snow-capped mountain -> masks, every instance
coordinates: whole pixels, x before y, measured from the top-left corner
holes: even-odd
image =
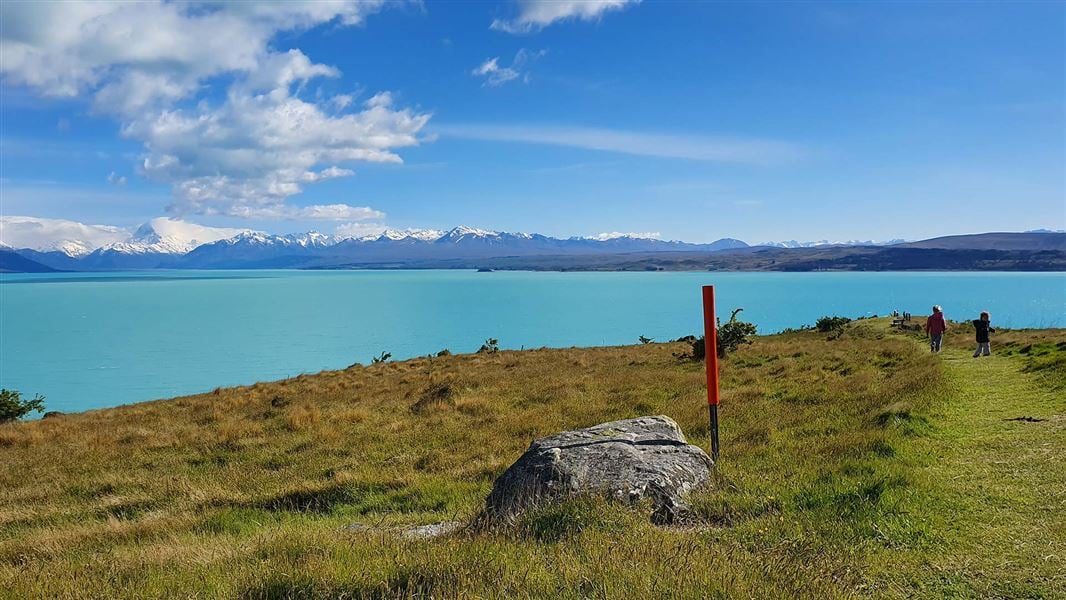
[[[69,240],[59,240],[45,246],[41,251],[48,252],[59,252],[71,258],[79,258],[90,254],[95,248],[88,243],[83,241]]]
[[[464,241],[475,240],[498,240],[501,236],[500,232],[491,231],[468,227],[463,224],[450,230],[437,239],[436,241],[457,244]]]
[[[802,242],[793,240],[774,242],[764,242],[756,245],[758,246],[782,248],[810,248],[826,246],[885,246],[898,244],[907,241],[902,239],[893,239],[885,241],[861,240],[835,241],[828,240],[810,241],[806,241]]]
[[[112,243],[99,249],[98,252],[113,252],[125,254],[167,254],[180,255],[185,254],[204,244],[250,233],[251,230],[208,227],[188,222],[161,217],[152,220],[140,226],[127,241]]]
[[[356,239],[361,242],[382,241],[399,241],[409,239],[419,241],[435,241],[444,235],[445,231],[430,229],[406,229],[400,230],[388,228],[379,234],[368,235],[355,238],[345,238],[348,239]]]
[[[586,238],[559,239],[537,234],[493,231],[465,226],[459,226],[447,231],[408,229],[404,230],[388,229],[378,234],[338,239],[316,234],[282,236],[251,232],[200,246],[183,257],[178,266],[188,268],[327,268],[342,265],[390,267],[437,264],[447,261],[466,260],[512,256],[560,256],[665,251],[711,251],[747,247],[740,240],[726,239],[710,244],[693,244],[624,235],[610,236],[606,239]]]
[[[312,256],[335,245],[338,241],[331,236],[317,232],[298,234],[276,235],[253,231],[245,231],[233,237],[201,245],[184,255],[179,263],[180,268],[255,268],[295,266],[306,261],[307,257]]]

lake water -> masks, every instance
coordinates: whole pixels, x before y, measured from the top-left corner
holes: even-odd
[[[700,288],[707,283],[717,285],[719,312],[743,306],[743,316],[765,333],[812,323],[821,315],[884,315],[899,309],[923,316],[934,302],[942,304],[949,319],[973,319],[980,310],[991,310],[994,325],[1017,327],[1066,326],[1066,273],[566,273],[435,271],[184,271],[137,273],[0,275],[0,386],[46,396],[48,409],[69,412],[192,393],[363,363],[385,350],[398,359],[449,349],[454,353],[471,352],[492,336],[505,348],[633,344],[641,334],[662,341],[702,331]]]

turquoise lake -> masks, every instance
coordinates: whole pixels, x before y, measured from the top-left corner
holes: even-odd
[[[182,271],[127,273],[0,275],[0,387],[45,395],[48,409],[70,412],[180,395],[366,363],[385,350],[398,360],[447,348],[456,353],[474,352],[487,337],[497,338],[504,349],[631,344],[641,335],[666,340],[702,331],[700,286],[717,285],[719,312],[743,306],[743,316],[767,333],[808,324],[825,315],[885,315],[896,309],[924,316],[934,302],[943,305],[949,320],[973,319],[981,309],[991,311],[993,324],[1006,327],[1066,327],[1066,273],[567,273],[436,271]],[[970,345],[968,339],[947,339],[947,344]]]

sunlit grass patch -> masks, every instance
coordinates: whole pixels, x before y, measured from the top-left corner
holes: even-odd
[[[1066,408],[1054,386],[1063,376],[1064,331],[997,332],[991,360],[970,361],[959,327],[943,355],[931,355],[918,335],[891,331],[884,320],[857,320],[833,340],[810,330],[760,338],[722,361],[722,454],[713,484],[690,495],[691,520],[665,529],[650,523],[647,509],[587,498],[538,508],[510,528],[472,529],[437,539],[412,541],[397,534],[406,527],[444,521],[476,522],[492,483],[538,436],[649,413],[667,415],[679,422],[690,442],[706,447],[708,431],[703,365],[675,359],[685,344],[454,355],[359,367],[0,428],[0,597],[307,597],[661,597],[799,597],[1063,595],[1047,547],[1066,543],[1066,532],[1050,518],[1065,480],[1056,445]],[[1041,421],[1010,421],[1026,414]]]

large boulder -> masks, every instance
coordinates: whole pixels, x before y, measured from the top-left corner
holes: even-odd
[[[486,503],[486,515],[493,519],[512,520],[524,510],[535,505],[584,494],[601,496],[629,503],[649,500],[654,508],[653,519],[658,522],[672,522],[686,509],[683,499],[688,491],[707,482],[714,464],[703,450],[688,443],[676,422],[665,416],[648,416],[602,424],[587,428],[559,433],[533,442],[530,447],[495,483]]]

